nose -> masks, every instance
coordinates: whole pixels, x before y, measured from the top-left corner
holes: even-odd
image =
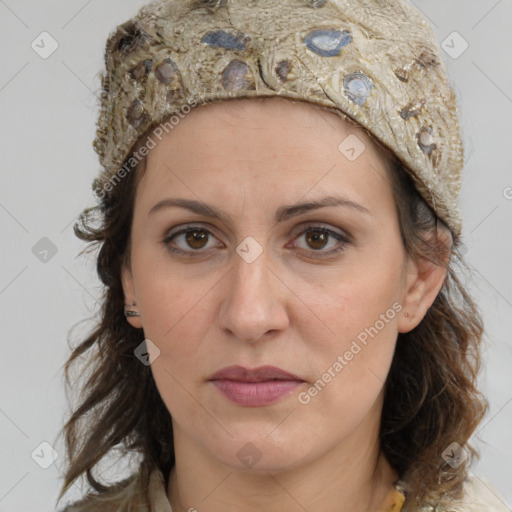
[[[233,267],[224,280],[223,297],[217,319],[221,329],[230,333],[241,341],[254,342],[262,338],[265,334],[284,330],[289,324],[289,319],[286,307],[286,287],[269,265],[265,250],[256,260],[249,263],[236,254],[234,258]]]

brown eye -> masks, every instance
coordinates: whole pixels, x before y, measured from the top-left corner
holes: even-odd
[[[311,248],[317,250],[322,249],[328,244],[329,235],[325,232],[318,230],[312,230],[307,232],[306,233],[306,240],[308,244]]]
[[[163,245],[171,252],[189,256],[199,255],[207,253],[209,249],[218,248],[222,248],[223,244],[216,239],[214,235],[208,230],[199,226],[188,226],[167,235],[162,241]]]
[[[346,249],[351,242],[348,236],[323,226],[309,226],[297,235],[295,239],[294,247],[307,251],[309,251],[311,257],[328,257]]]
[[[186,232],[186,241],[189,246],[194,249],[201,249],[207,244],[208,240],[208,235],[206,231],[202,230],[190,230]]]

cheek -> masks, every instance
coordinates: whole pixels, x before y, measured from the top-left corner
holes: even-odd
[[[200,278],[184,273],[183,266],[171,265],[168,259],[164,257],[152,258],[142,256],[137,263],[136,283],[138,283],[137,294],[140,299],[140,310],[145,336],[155,342],[161,350],[168,352],[176,350],[193,353],[195,349],[195,344],[206,326],[211,325],[210,317],[214,314],[213,309],[208,307],[209,294],[215,286],[219,279],[217,274],[206,274]]]
[[[309,312],[309,322],[302,321],[303,326],[309,329],[309,339],[325,340],[319,344],[327,348],[342,349],[360,334],[362,339],[367,329],[377,324],[377,329],[382,332],[382,337],[389,337],[396,328],[397,310],[401,309],[401,292],[400,265],[395,261],[361,264],[348,267],[339,272],[326,275],[321,284],[308,282],[303,282],[300,288],[296,288],[297,295],[308,299],[304,300]]]
[[[179,366],[170,364],[166,355],[162,352],[161,356],[154,361],[151,366],[154,381],[160,396],[173,420],[186,427],[190,433],[194,433],[198,430],[197,426],[208,423],[208,417],[207,410],[196,397],[197,393],[189,381],[190,377],[194,374],[194,368],[185,361],[178,361]],[[180,357],[173,354],[174,359]]]
[[[150,339],[160,348],[160,354],[151,365],[154,380],[160,395],[173,419],[181,424],[192,425],[205,423],[205,410],[198,400],[198,388],[207,374],[204,353],[209,331],[214,322],[212,305],[208,301],[208,289],[204,288],[192,292],[185,284],[183,287],[176,284],[179,280],[172,280],[172,292],[168,292],[165,282],[161,280],[148,290],[149,295],[145,298],[149,307],[144,316],[144,336]]]
[[[374,264],[347,271],[344,278],[330,279],[321,287],[313,287],[300,291],[308,299],[307,307],[316,314],[309,314],[309,322],[302,321],[302,338],[309,341],[310,356],[314,366],[318,385],[303,397],[303,403],[310,399],[319,412],[326,407],[341,412],[351,410],[357,418],[357,410],[362,414],[370,407],[381,391],[389,371],[397,338],[397,319],[402,307],[400,300],[400,265],[389,260],[381,265]]]
[[[358,428],[366,418],[371,417],[377,422],[380,415],[380,401],[393,356],[397,338],[396,317],[399,303],[392,303],[386,295],[372,298],[350,294],[347,289],[347,296],[343,296],[339,308],[331,307],[322,317],[334,333],[326,337],[320,336],[311,329],[302,335],[309,340],[309,359],[314,369],[315,377],[311,384],[300,392],[297,399],[311,429],[327,439],[333,436],[340,438],[347,436]],[[327,418],[325,411],[329,411]]]

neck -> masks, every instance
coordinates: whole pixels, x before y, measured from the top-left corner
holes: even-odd
[[[204,451],[175,424],[174,435],[176,451],[176,463],[169,476],[168,497],[174,512],[188,512],[195,509],[205,512],[224,512],[228,510],[242,510],[246,512],[264,511],[269,512],[286,510],[291,512],[309,510],[321,510],[325,512],[338,512],[347,511],[374,512],[378,511],[398,476],[379,449],[378,432],[374,425],[369,429],[362,425],[348,438],[310,463],[296,466],[292,469],[241,469],[226,465]]]

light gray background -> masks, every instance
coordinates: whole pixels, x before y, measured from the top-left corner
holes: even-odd
[[[76,258],[83,244],[73,236],[72,223],[83,207],[94,204],[90,185],[99,168],[91,143],[94,137],[99,83],[96,75],[102,68],[105,39],[112,29],[136,13],[143,0],[71,0],[65,1],[0,0],[0,47],[3,55],[0,73],[1,136],[0,145],[2,184],[0,191],[1,248],[0,285],[0,312],[2,320],[1,396],[0,401],[0,512],[38,512],[54,510],[64,452],[62,445],[54,442],[66,414],[61,368],[68,355],[67,338],[71,327],[94,312],[99,290],[92,259]],[[487,330],[486,369],[481,382],[491,404],[491,411],[478,430],[482,460],[473,468],[477,476],[488,478],[507,501],[512,504],[512,349],[510,334],[512,325],[512,171],[512,67],[509,59],[512,48],[512,0],[414,0],[433,25],[438,40],[452,55],[442,51],[462,111],[461,119],[466,151],[466,163],[461,198],[467,258],[474,270],[472,288],[483,311]],[[44,60],[30,46],[43,30],[49,32],[60,47]],[[56,247],[57,253],[43,262],[32,251],[42,237],[48,237]],[[59,456],[48,469],[42,469],[30,456],[41,462],[50,461],[49,447],[37,448],[45,441],[53,445]],[[81,324],[73,334],[73,339],[85,333],[90,324]],[[470,45],[458,58],[464,44],[455,31]]]

